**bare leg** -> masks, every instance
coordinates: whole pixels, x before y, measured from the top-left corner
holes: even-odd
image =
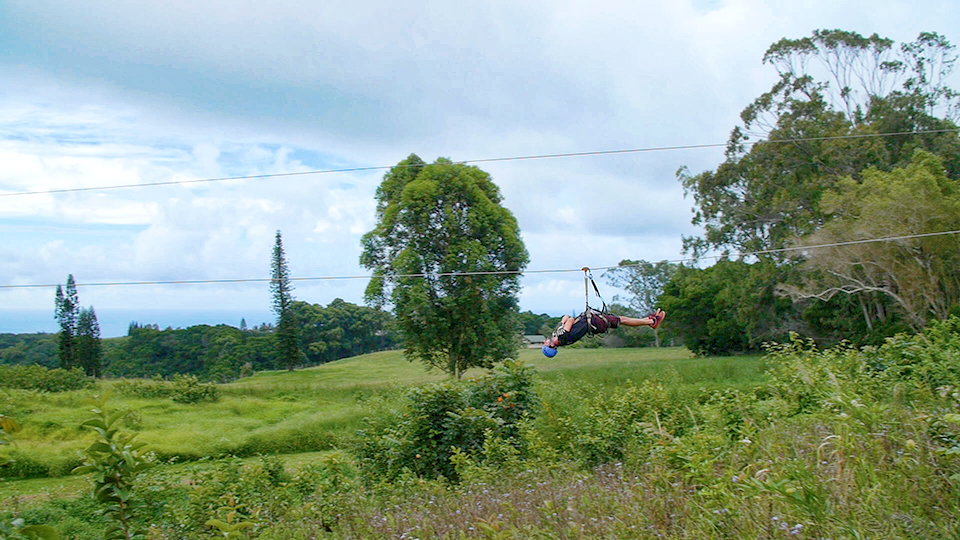
[[[656,322],[654,318],[650,317],[638,318],[624,317],[620,317],[620,324],[628,326],[653,326]],[[658,309],[657,312],[658,315],[664,313]],[[662,321],[663,316],[660,316]]]
[[[621,325],[637,327],[635,326],[652,326],[654,322],[651,318],[647,317],[641,318],[636,318],[626,317],[620,316],[620,323]]]

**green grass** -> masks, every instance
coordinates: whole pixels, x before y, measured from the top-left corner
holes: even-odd
[[[544,411],[528,425],[528,455],[519,458],[493,452],[495,460],[463,462],[462,484],[403,476],[381,484],[366,484],[351,476],[352,461],[347,453],[324,451],[351,436],[363,417],[402,405],[407,388],[446,378],[405,361],[399,352],[377,353],[294,372],[267,372],[223,387],[220,402],[184,406],[165,399],[135,399],[118,395],[110,404],[137,412],[130,420],[149,444],[183,456],[189,447],[201,454],[223,448],[285,452],[284,466],[306,480],[266,486],[259,457],[248,457],[238,478],[234,461],[202,460],[164,465],[145,478],[143,492],[166,510],[148,519],[161,523],[149,536],[158,540],[209,537],[202,525],[227,494],[241,496],[246,507],[265,521],[255,534],[265,540],[316,538],[821,538],[960,538],[960,461],[955,457],[960,426],[947,412],[960,410],[960,401],[911,384],[898,389],[875,384],[875,375],[853,376],[845,370],[854,364],[845,351],[818,357],[802,350],[779,355],[699,358],[682,349],[565,349],[552,360],[535,349],[521,351],[520,358],[537,369],[534,388],[543,400]],[[89,504],[76,496],[89,493],[88,479],[67,477],[0,482],[0,506],[57,526],[67,537],[96,538],[99,533]],[[17,416],[30,440],[20,441],[54,455],[79,442],[77,423],[88,415],[80,404],[91,392],[45,395],[32,393],[0,394],[0,413]],[[768,361],[781,365],[776,380],[767,375]],[[822,392],[825,401],[809,401],[810,391]],[[273,440],[288,443],[288,449],[270,447]],[[90,531],[76,534],[67,532],[82,525]],[[345,472],[328,465],[340,459]]]
[[[221,386],[222,396],[217,403],[179,404],[167,398],[146,399],[112,394],[108,406],[131,412],[121,423],[121,429],[139,432],[138,437],[163,459],[191,460],[232,454],[246,456],[262,453],[296,454],[334,449],[360,429],[363,417],[371,414],[372,399],[391,407],[399,404],[406,388],[446,379],[447,375],[436,371],[428,372],[421,363],[408,362],[399,351],[386,351],[350,358],[307,369],[261,372],[249,378]],[[599,391],[656,376],[670,386],[673,392],[698,392],[700,387],[719,385],[750,385],[764,380],[760,357],[697,358],[683,348],[639,349],[572,349],[564,349],[554,360],[543,357],[538,349],[521,350],[520,359],[536,368],[540,386],[566,381]],[[24,427],[17,437],[15,449],[48,462],[76,460],[76,454],[92,441],[92,434],[78,426],[90,416],[87,398],[112,388],[113,381],[101,381],[95,389],[52,394],[16,391],[0,395],[0,413],[15,417]],[[29,494],[83,484],[75,479],[37,479],[3,482],[1,494]],[[479,376],[485,371],[473,368],[464,377]]]
[[[682,386],[694,385],[708,387],[721,385],[749,386],[766,381],[765,366],[759,356],[713,357],[696,357],[684,348],[642,348],[638,349],[574,349],[564,350],[553,359],[546,359],[536,351],[524,351],[520,358],[535,366],[544,381],[552,381],[562,376],[567,379],[575,378],[586,383],[605,387],[623,385],[630,381],[636,383],[649,378],[657,378],[667,383]]]

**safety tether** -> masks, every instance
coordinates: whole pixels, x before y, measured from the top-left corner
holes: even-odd
[[[606,305],[593,278],[592,273],[588,267],[583,267],[585,288],[585,316],[586,314],[588,324],[593,332],[597,331],[596,327],[593,323],[593,314],[606,314]],[[598,298],[600,299],[602,306],[599,311],[590,306],[589,295],[589,288],[591,284]]]

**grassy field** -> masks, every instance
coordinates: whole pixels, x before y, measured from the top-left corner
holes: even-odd
[[[398,538],[652,538],[960,538],[960,321],[919,336],[902,336],[877,349],[836,348],[821,352],[800,341],[772,349],[769,356],[698,358],[683,349],[568,349],[548,360],[537,349],[522,350],[519,359],[536,370],[532,380],[523,368],[512,366],[466,385],[436,385],[411,393],[410,389],[448,378],[406,361],[398,351],[371,354],[294,372],[269,372],[222,386],[218,402],[183,405],[166,398],[135,398],[118,382],[101,381],[95,389],[51,395],[22,392],[0,393],[0,413],[15,417],[25,427],[12,451],[31,459],[64,460],[91,441],[79,425],[88,415],[83,399],[115,386],[109,407],[128,411],[123,428],[136,431],[165,460],[137,479],[136,495],[145,503],[139,520],[150,539],[210,538],[209,519],[248,519],[250,536],[266,540]],[[109,524],[89,497],[89,479],[64,476],[0,482],[0,519],[25,518],[28,523],[55,524],[64,538],[98,539]],[[516,419],[514,435],[484,421],[513,410],[534,412]],[[447,409],[458,397],[483,398],[480,404]],[[423,465],[453,445],[460,450]],[[448,467],[438,479],[434,462]],[[466,377],[486,375],[474,369]]]
[[[308,369],[264,372],[221,387],[222,395],[216,403],[180,404],[166,398],[143,399],[112,393],[110,407],[130,411],[121,428],[132,431],[164,460],[184,461],[227,455],[251,456],[262,453],[305,454],[336,448],[357,430],[375,402],[379,407],[398,404],[406,388],[448,378],[440,372],[427,372],[421,364],[408,362],[399,351],[387,351],[351,358]],[[520,359],[536,368],[541,392],[550,393],[549,385],[565,381],[596,392],[655,376],[671,383],[671,392],[698,392],[700,388],[719,385],[742,386],[763,381],[763,367],[758,357],[696,358],[683,348],[639,349],[567,349],[553,359],[544,358],[537,349],[521,350]],[[90,443],[92,435],[78,426],[89,417],[88,398],[112,388],[115,382],[103,380],[93,389],[56,394],[10,391],[0,395],[1,413],[18,419],[23,427],[12,450],[29,455],[65,476],[76,460],[78,452]],[[80,479],[66,477],[17,480],[0,483],[0,499],[47,490],[54,493],[84,485]],[[480,376],[484,370],[470,370],[464,377]]]

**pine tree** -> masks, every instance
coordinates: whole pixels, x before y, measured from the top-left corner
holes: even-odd
[[[81,309],[78,319],[75,348],[76,358],[76,364],[82,367],[88,376],[100,377],[102,369],[102,352],[100,327],[93,306],[88,309]]]
[[[55,303],[55,317],[58,321],[60,328],[58,343],[60,367],[64,369],[71,369],[76,362],[76,345],[77,327],[80,310],[77,291],[74,277],[70,273],[67,280],[65,291],[59,284],[57,287]]]
[[[283,249],[281,233],[278,229],[276,234],[272,260],[272,276],[270,288],[273,298],[273,310],[278,316],[277,329],[278,350],[280,354],[280,361],[287,369],[292,371],[299,362],[300,358],[296,323],[291,308],[294,301],[292,293],[293,289]]]

